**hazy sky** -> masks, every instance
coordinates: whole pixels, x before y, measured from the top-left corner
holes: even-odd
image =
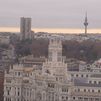
[[[0,26],[7,27],[13,27],[11,26],[18,27],[19,25],[21,15],[22,16],[28,17],[32,17],[32,23],[33,27],[40,28],[82,28],[84,27],[83,24],[86,10],[88,13],[89,28],[100,28],[101,26],[101,0],[0,0]]]

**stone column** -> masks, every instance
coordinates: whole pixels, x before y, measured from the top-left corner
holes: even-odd
[[[11,88],[11,101],[14,101],[15,95],[15,91],[13,85]]]

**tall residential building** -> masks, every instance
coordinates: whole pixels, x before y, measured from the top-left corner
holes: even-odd
[[[21,17],[20,26],[20,32],[21,36],[20,39],[23,40],[27,39],[31,39],[31,18],[27,18]]]

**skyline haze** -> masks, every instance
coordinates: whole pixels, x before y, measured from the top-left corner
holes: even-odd
[[[101,15],[99,12],[99,11],[101,8],[100,3],[101,5],[101,1],[99,0],[78,0],[78,2],[73,0],[37,0],[33,0],[27,1],[29,0],[1,0],[0,3],[0,14],[1,12],[0,19],[0,25],[1,29],[3,27],[7,28],[8,27],[12,28],[14,27],[18,28],[20,25],[20,17],[31,17],[32,19],[32,28],[42,29],[46,29],[51,28],[56,29],[58,28],[63,29],[67,28],[68,29],[80,29],[80,30],[84,28],[84,25],[83,25],[85,17],[85,13],[87,10],[88,16],[88,24],[89,22],[88,28],[92,29],[100,29],[101,27],[101,22],[100,24],[101,19]],[[99,32],[98,30],[96,31]]]

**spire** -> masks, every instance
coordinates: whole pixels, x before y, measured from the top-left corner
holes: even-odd
[[[84,24],[85,28],[85,36],[87,34],[87,30],[88,22],[87,15],[87,11],[85,15],[85,20]]]

